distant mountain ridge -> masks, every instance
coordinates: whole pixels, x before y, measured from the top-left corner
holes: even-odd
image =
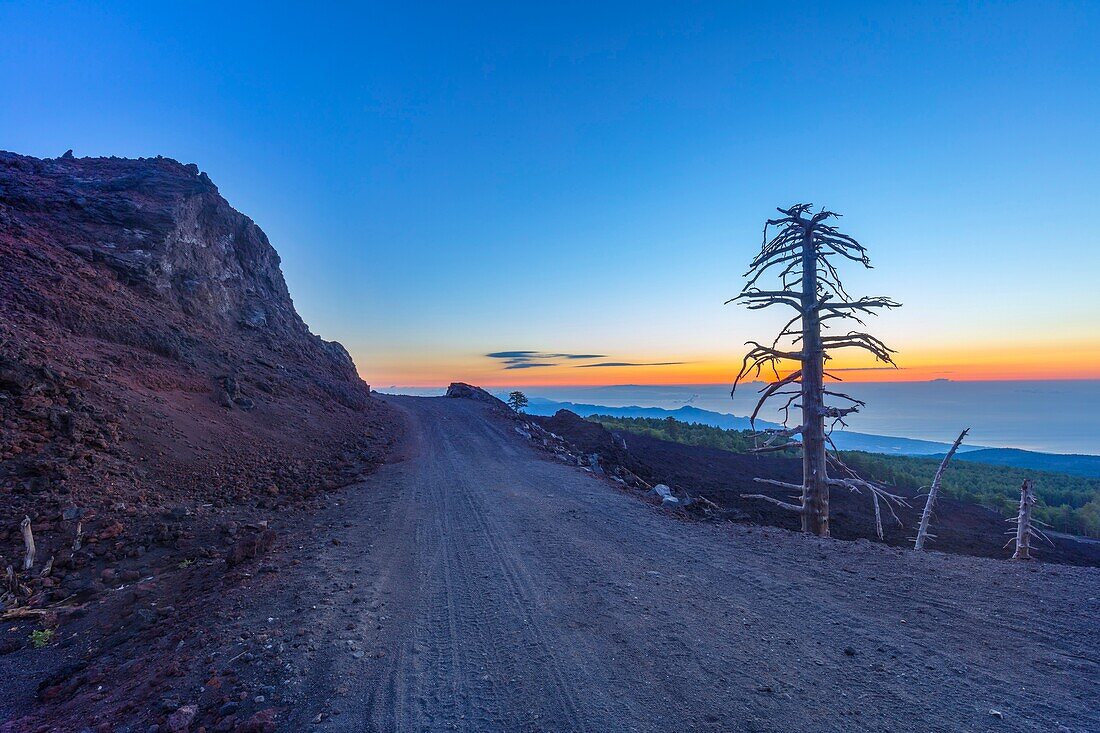
[[[725,429],[744,430],[753,429],[749,418],[687,406],[671,410],[663,408],[634,406],[614,407],[581,403],[561,402],[540,398],[531,398],[527,411],[536,415],[551,415],[559,409],[567,409],[583,417],[600,414],[618,417],[672,418],[684,422],[705,424]],[[832,434],[839,449],[903,455],[933,455],[946,452],[950,445],[945,443],[888,436],[882,436],[839,430]],[[777,428],[781,426],[774,422],[756,420],[757,429]],[[965,447],[959,450],[978,450],[980,447]]]
[[[1100,477],[1100,456],[1077,454],[1052,454],[1009,448],[987,448],[970,451],[958,456],[959,460],[964,460],[988,464],[1032,469],[1088,477]]]
[[[672,410],[663,408],[634,406],[614,407],[584,403],[562,402],[532,396],[526,412],[535,415],[551,415],[563,408],[583,417],[600,414],[615,417],[672,418],[682,422],[703,424],[725,429],[748,430],[752,428],[748,418],[686,406]],[[1100,456],[1051,454],[1031,451],[962,445],[957,455],[958,459],[998,465],[1003,465],[1091,477],[1100,477]],[[894,455],[935,457],[944,455],[950,447],[948,443],[839,430],[833,433],[833,439],[839,449]],[[757,420],[756,429],[781,427],[775,423]]]

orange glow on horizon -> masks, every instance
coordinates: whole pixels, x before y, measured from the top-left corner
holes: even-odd
[[[454,381],[462,381],[486,387],[547,387],[631,384],[638,385],[731,384],[741,364],[740,357],[718,358],[712,357],[675,365],[581,368],[563,365],[509,371],[486,359],[472,359],[448,365],[438,362],[413,365],[371,365],[369,359],[357,359],[361,374],[374,386],[436,387]],[[845,382],[909,382],[949,379],[953,381],[1100,380],[1100,345],[1053,350],[1049,347],[1020,350],[983,349],[963,353],[927,352],[899,357],[899,369],[837,362],[829,371]],[[754,380],[767,381],[773,376],[763,373]]]

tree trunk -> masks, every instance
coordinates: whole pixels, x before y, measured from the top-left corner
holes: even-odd
[[[804,231],[802,247],[802,318],[803,356],[801,367],[803,432],[802,437],[803,459],[802,515],[802,531],[824,537],[829,537],[829,489],[826,468],[826,445],[824,429],[824,414],[823,350],[817,288],[817,255],[811,228]]]
[[[968,432],[969,428],[962,431],[942,461],[933,479],[921,518],[915,542],[914,550],[923,550],[927,534],[933,508],[944,472],[948,464]]]
[[[794,442],[773,446],[774,439],[800,435],[803,454],[803,480],[800,484],[766,481],[800,493],[798,505],[769,498],[773,503],[800,514],[802,531],[824,537],[830,536],[829,515],[830,484],[858,491],[869,487],[876,498],[899,499],[858,478],[852,470],[842,467],[851,477],[830,479],[827,474],[827,445],[826,418],[840,422],[846,416],[857,412],[862,402],[846,394],[826,392],[824,365],[832,349],[859,348],[870,353],[879,361],[893,366],[892,350],[870,334],[852,331],[842,335],[822,336],[830,318],[850,319],[862,324],[859,315],[900,305],[889,298],[865,296],[855,299],[848,295],[830,258],[833,254],[871,267],[864,247],[826,221],[839,215],[824,209],[814,215],[811,204],[798,204],[787,209],[778,208],[783,217],[766,221],[761,252],[752,260],[742,292],[734,299],[755,310],[778,304],[795,309],[799,313],[786,323],[770,346],[752,340],[733,387],[767,369],[777,377],[763,388],[751,418],[753,424],[768,398],[783,396],[784,429],[766,430],[772,436],[760,451],[775,451],[798,444]],[[770,268],[780,266],[780,290],[763,289],[756,284]],[[794,428],[786,425],[792,408],[801,412],[802,423]],[[797,358],[801,368],[783,376],[779,373]],[[847,406],[826,405],[826,395],[847,401]]]
[[[1030,559],[1031,519],[1032,508],[1036,501],[1032,489],[1032,484],[1030,480],[1024,480],[1021,489],[1021,494],[1017,524],[1016,549],[1012,559],[1019,559],[1026,560]]]

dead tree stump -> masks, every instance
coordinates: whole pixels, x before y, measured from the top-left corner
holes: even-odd
[[[31,524],[30,517],[26,515],[20,526],[25,546],[25,556],[23,566],[23,571],[28,571],[32,569],[35,560],[36,550]]]
[[[1031,559],[1030,550],[1030,541],[1036,530],[1032,525],[1032,510],[1036,501],[1031,480],[1026,478],[1022,484],[1018,515],[1016,521],[1016,533],[1014,539],[1016,549],[1011,559],[1024,560]]]

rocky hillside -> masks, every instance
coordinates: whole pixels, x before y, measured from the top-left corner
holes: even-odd
[[[527,418],[552,436],[560,436],[579,463],[632,487],[665,484],[676,496],[703,500],[689,505],[689,513],[696,518],[775,526],[797,531],[799,524],[796,516],[765,501],[743,498],[743,494],[767,494],[784,501],[791,492],[755,483],[754,476],[797,484],[801,479],[801,459],[771,454],[755,455],[667,441],[637,433],[613,430],[562,409],[553,416]],[[973,502],[942,496],[938,500],[933,522],[936,539],[929,547],[937,551],[1005,559],[1012,553],[1005,549],[1005,517]],[[872,503],[866,495],[835,490],[830,498],[833,537],[842,540],[877,540]],[[883,542],[910,549],[925,497],[897,490],[908,502],[890,512],[883,508]],[[1043,561],[1079,565],[1100,566],[1100,544],[1063,535],[1054,535],[1052,543],[1036,549],[1035,555]],[[644,493],[650,501],[660,500],[651,492]]]
[[[185,519],[252,502],[265,509],[346,480],[380,460],[390,438],[390,413],[371,397],[346,350],[311,333],[296,312],[280,269],[280,258],[255,222],[233,209],[197,167],[166,159],[75,158],[41,159],[0,152],[0,566],[20,566],[24,550],[18,523],[29,515],[37,544],[35,579],[44,563],[54,557],[53,576],[26,582],[5,595],[8,604],[43,601],[51,596],[51,586],[74,582],[72,569],[134,556],[163,543],[186,542]],[[77,554],[68,551],[79,532],[83,547]],[[52,596],[65,597],[69,587],[53,588]]]

